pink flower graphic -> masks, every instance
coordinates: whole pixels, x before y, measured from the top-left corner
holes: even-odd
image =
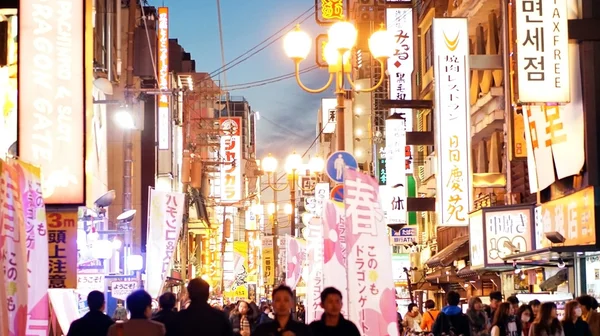
[[[324,235],[323,233],[324,241],[324,263],[327,264],[335,255],[340,265],[345,265],[345,259],[342,253],[342,249],[339,245],[342,239],[342,232],[338,223],[338,217],[343,210],[337,208],[332,202],[326,202],[324,206],[324,216],[323,225]]]
[[[27,305],[20,305],[13,314],[15,314],[13,324],[13,332],[9,332],[9,336],[23,336],[26,334],[27,316]]]
[[[296,239],[290,238],[287,242],[287,263],[286,284],[294,289],[301,275],[302,268],[302,264],[304,260],[304,252]]]
[[[380,306],[378,310],[368,308],[363,310],[364,314],[364,321],[358,326],[363,332],[363,336],[394,336],[398,335],[397,317],[396,313],[395,290],[393,289],[386,289],[382,291],[380,298]]]

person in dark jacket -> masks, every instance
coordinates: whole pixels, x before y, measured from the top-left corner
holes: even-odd
[[[177,313],[175,324],[176,326],[174,336],[195,336],[200,334],[204,336],[233,336],[233,331],[228,318],[220,311],[211,307],[208,303],[210,288],[209,284],[204,280],[200,278],[195,278],[190,281],[187,287],[188,294],[191,301],[188,308]]]
[[[460,294],[454,291],[449,291],[446,296],[447,303],[448,305],[442,309],[433,325],[432,330],[433,335],[438,336],[443,334],[459,336],[470,336],[470,325],[469,318],[463,313],[461,308],[458,306],[460,302]]]
[[[313,336],[360,336],[361,334],[356,326],[352,321],[346,320],[341,313],[342,305],[342,293],[334,287],[327,287],[320,293],[321,302],[321,306],[324,310],[321,319],[313,321],[310,326]]]
[[[230,318],[230,322],[232,326],[233,330],[235,336],[250,336],[252,330],[255,324],[255,314],[252,309],[252,308],[248,302],[241,300],[237,304],[236,308],[231,313]]]
[[[166,336],[172,336],[174,333],[176,327],[175,322],[177,314],[174,310],[175,306],[177,300],[175,295],[171,292],[167,292],[159,297],[159,304],[160,310],[152,316],[152,320],[159,322],[165,325],[166,331]]]
[[[567,303],[564,310],[564,317],[562,321],[562,324],[565,336],[592,336],[590,328],[588,324],[581,318],[582,314],[582,309],[578,301],[572,300]]]
[[[88,306],[90,311],[81,318],[73,321],[66,336],[106,336],[111,325],[115,323],[112,319],[103,312],[105,307],[105,298],[103,293],[99,291],[91,291],[87,297]]]
[[[271,312],[270,306],[266,303],[262,305],[261,309],[261,313],[259,316],[256,326],[261,325],[261,324],[273,321],[274,316]]]
[[[497,308],[502,302],[503,296],[502,298],[502,293],[499,291],[494,291],[489,294],[490,304],[484,308],[487,315],[490,320],[489,322],[491,325],[493,319],[495,315],[495,312]]]
[[[294,306],[293,293],[290,287],[282,285],[275,288],[272,294],[273,302],[273,306],[275,313],[275,319],[276,320],[259,325],[252,334],[252,336],[311,336],[312,334],[309,327],[305,324],[293,320],[291,316],[291,311]]]

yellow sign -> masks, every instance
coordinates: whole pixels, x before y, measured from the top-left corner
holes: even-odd
[[[513,156],[516,158],[527,158],[527,147],[526,143],[525,132],[524,117],[522,113],[517,113],[517,111],[513,111],[513,129],[512,133],[513,139]]]
[[[274,285],[275,281],[275,271],[276,273],[274,262],[275,258],[274,253],[274,237],[270,236],[267,236],[262,238],[262,269],[264,280],[266,285]]]
[[[545,233],[554,232],[560,233],[565,239],[563,246],[571,246],[592,245],[596,243],[595,219],[594,206],[595,208],[594,187],[589,187],[585,189],[565,197],[545,203],[540,206],[541,210],[541,223],[540,227],[543,231],[541,239],[541,247],[549,247],[553,244],[545,237]]]
[[[248,242],[235,241],[233,242],[234,264],[234,279],[232,284],[225,293],[225,297],[232,298],[248,298],[248,285],[247,281],[248,275]]]
[[[248,243],[248,271],[247,282],[250,284],[258,284],[258,274],[259,268],[258,264],[259,260],[259,246],[257,246],[256,241],[260,242],[259,231],[246,231],[246,240]]]
[[[345,12],[344,4],[344,0],[321,0],[321,14],[323,19],[328,20],[344,20],[344,10]]]
[[[54,211],[47,209],[46,217],[48,229],[49,269],[49,288],[77,288],[77,263],[78,259],[77,244],[77,224],[78,220],[77,211]]]

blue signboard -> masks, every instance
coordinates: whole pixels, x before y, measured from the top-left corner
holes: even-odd
[[[329,178],[338,183],[343,183],[343,175],[345,167],[356,169],[358,168],[357,160],[349,152],[341,151],[337,151],[330,155],[327,160],[326,167],[326,171]]]
[[[392,230],[392,241],[393,245],[400,245],[412,243],[412,242],[417,240],[417,236],[418,232],[417,227],[404,227],[399,230]]]

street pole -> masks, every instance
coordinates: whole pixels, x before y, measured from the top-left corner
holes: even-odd
[[[295,182],[296,176],[296,170],[294,169],[291,174],[290,177],[289,183],[290,191],[290,195],[291,211],[290,226],[291,236],[294,237],[297,235],[295,234],[296,230],[296,180]]]
[[[337,151],[345,151],[345,120],[344,116],[345,108],[345,93],[343,87],[343,71],[336,73],[337,78],[336,83],[336,96],[337,100],[336,113],[336,127]]]
[[[123,128],[123,135],[123,211],[132,210],[132,177],[133,153],[132,130],[128,128]],[[134,84],[134,74],[133,70],[134,56],[134,36],[136,24],[137,5],[137,1],[130,0],[129,4],[128,29],[127,62],[127,72],[125,97],[127,108],[131,109],[133,101],[132,92]],[[129,275],[129,268],[127,262],[128,257],[131,253],[132,228],[129,220],[126,224],[124,248],[124,273]]]
[[[274,212],[272,216],[273,220],[272,225],[273,244],[274,244],[273,248],[274,256],[274,269],[275,275],[274,282],[275,280],[274,286],[278,281],[279,277],[280,279],[279,261],[278,226],[278,212],[277,195],[278,191],[275,189],[273,189],[274,194],[273,195],[274,208]]]

